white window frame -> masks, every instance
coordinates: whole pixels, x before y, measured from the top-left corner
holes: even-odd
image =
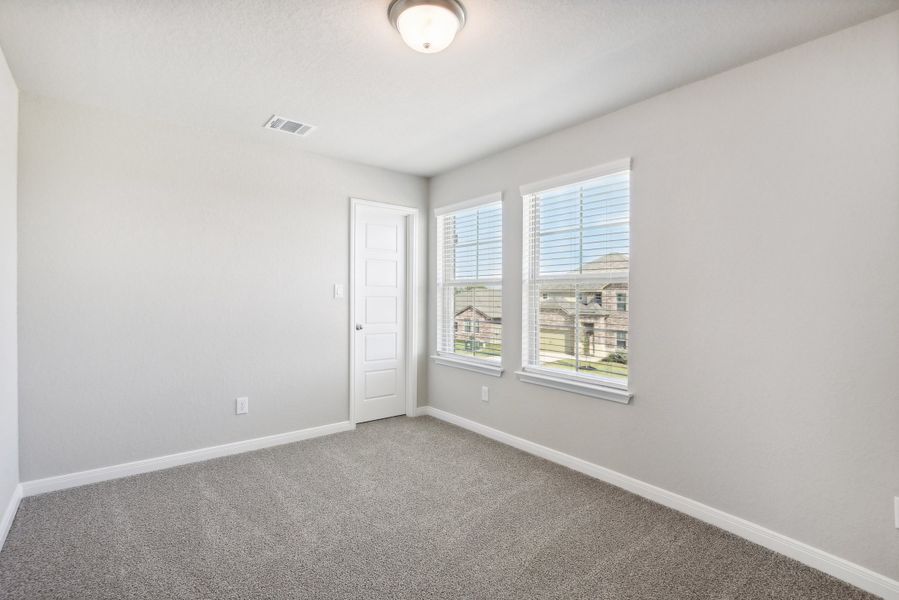
[[[502,356],[494,358],[478,357],[468,357],[439,349],[442,336],[448,335],[453,336],[453,331],[440,331],[444,324],[441,311],[446,309],[446,303],[443,297],[445,259],[444,254],[443,233],[440,226],[440,217],[483,206],[503,202],[503,192],[496,192],[465,201],[434,209],[434,220],[436,228],[437,270],[437,306],[435,339],[436,343],[435,353],[430,357],[436,364],[463,369],[491,376],[500,377],[503,373]],[[478,283],[499,286],[502,291],[503,277],[501,273],[499,276],[466,280],[455,280],[450,283],[454,286],[467,283]]]
[[[535,352],[539,352],[539,332],[530,321],[529,305],[540,300],[536,297],[537,288],[533,274],[538,269],[536,248],[532,248],[530,236],[530,201],[535,194],[563,186],[571,185],[624,171],[631,171],[631,158],[626,158],[579,171],[524,185],[520,188],[523,206],[523,270],[522,293],[522,368],[515,373],[521,381],[528,383],[626,404],[634,397],[630,389],[631,382],[630,373],[626,384],[608,378],[580,373],[571,373],[538,366]],[[558,279],[570,278],[566,274]],[[540,279],[553,279],[552,275]]]

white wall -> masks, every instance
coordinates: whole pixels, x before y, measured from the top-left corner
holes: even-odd
[[[333,300],[333,283],[348,284],[349,196],[420,207],[425,215],[427,185],[424,179],[301,153],[302,140],[275,140],[268,144],[145,121],[23,94],[21,106],[19,191],[21,459],[23,481],[347,420],[348,416],[348,300]],[[250,415],[234,416],[234,397],[250,396]],[[420,249],[426,248],[426,226],[421,227]],[[421,319],[424,339],[425,296],[422,292]],[[425,286],[426,260],[421,260],[421,280]]]
[[[899,579],[899,532],[893,526],[893,499],[899,492],[899,245],[899,13],[894,13],[456,169],[431,180],[432,208],[501,190],[505,192],[504,376],[500,380],[433,364],[429,368],[429,404],[635,477],[739,516]],[[634,159],[632,182],[631,381],[635,399],[629,406],[524,384],[511,373],[520,366],[521,185],[628,156]],[[479,401],[480,385],[491,385],[490,403]],[[434,323],[434,287],[429,312]]]
[[[17,330],[17,227],[16,223],[17,201],[17,156],[18,90],[0,50],[0,516],[1,518],[19,481],[18,421]]]

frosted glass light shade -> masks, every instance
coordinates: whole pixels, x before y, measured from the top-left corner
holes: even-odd
[[[435,53],[444,50],[451,44],[459,30],[464,26],[465,16],[464,7],[456,0],[395,0],[391,5],[388,13],[391,21],[399,32],[403,40],[410,48],[423,53]]]

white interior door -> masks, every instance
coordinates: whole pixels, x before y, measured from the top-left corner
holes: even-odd
[[[405,332],[406,314],[406,216],[399,211],[363,205],[358,205],[355,212],[353,313],[355,318],[354,397],[356,423],[405,414],[406,396]]]

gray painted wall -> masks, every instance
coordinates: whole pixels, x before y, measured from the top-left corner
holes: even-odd
[[[421,207],[425,216],[427,185],[424,179],[301,153],[302,140],[285,137],[262,143],[145,121],[22,94],[21,108],[19,238],[20,280],[19,295],[22,480],[28,480],[347,420],[348,416],[348,299],[333,300],[333,283],[348,284],[349,196]],[[234,397],[250,396],[250,415],[234,416]],[[424,348],[425,293],[419,311]],[[427,227],[422,225],[419,247],[424,258]],[[421,259],[420,280],[426,290],[426,260]]]
[[[467,165],[431,180],[432,208],[501,190],[505,192],[504,376],[500,380],[438,365],[429,366],[429,404],[641,479],[778,531],[894,578],[899,577],[899,532],[893,526],[893,497],[899,495],[899,386],[895,383],[899,354],[899,54],[899,13],[894,13]],[[512,372],[521,365],[521,214],[520,185],[629,156],[633,157],[632,204],[631,361],[633,404],[621,405],[520,383]],[[491,386],[490,403],[478,399],[482,383]],[[432,287],[431,324],[435,318]]]
[[[0,517],[5,510],[19,480],[18,421],[17,329],[17,218],[17,158],[18,90],[0,50]]]

